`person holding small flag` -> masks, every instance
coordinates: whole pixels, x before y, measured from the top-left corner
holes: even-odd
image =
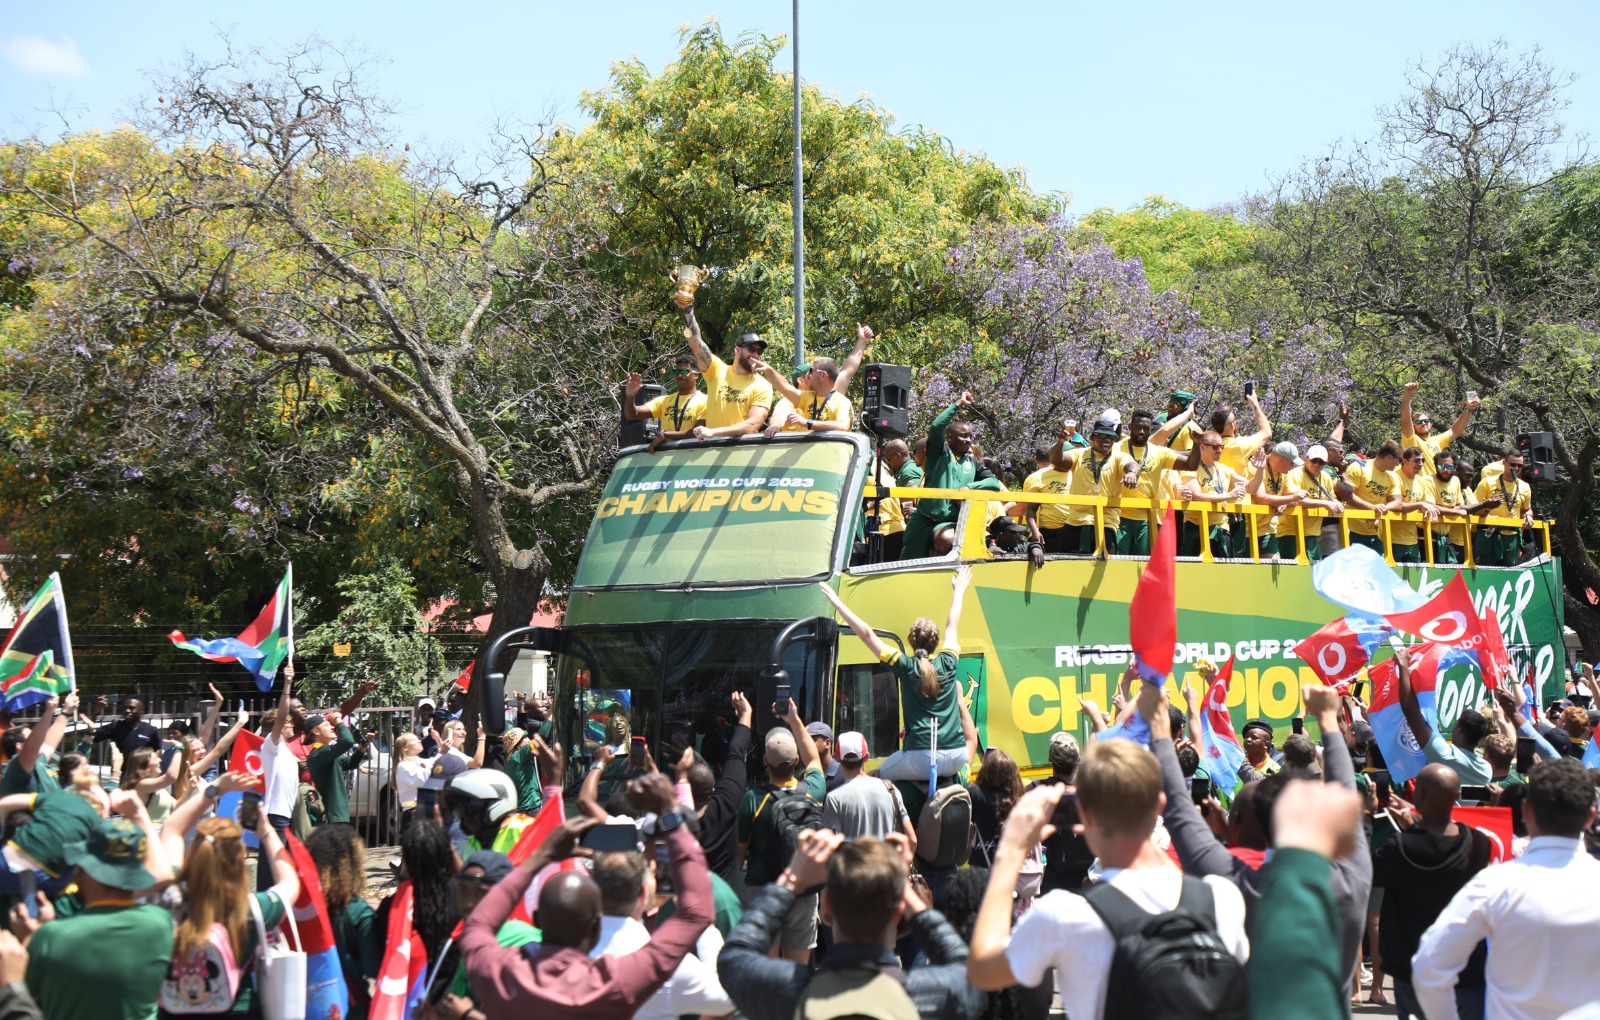
[[[1492,779],[1492,769],[1477,751],[1477,746],[1490,732],[1489,722],[1482,714],[1471,708],[1464,709],[1458,718],[1449,742],[1432,726],[1422,709],[1412,682],[1410,655],[1400,654],[1394,658],[1399,675],[1400,703],[1408,728],[1428,761],[1445,765],[1453,770],[1464,782],[1477,785],[1488,784]]]

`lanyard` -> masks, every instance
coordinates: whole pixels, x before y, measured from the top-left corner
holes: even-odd
[[[1513,488],[1508,492],[1505,485],[1505,476],[1502,475],[1497,484],[1502,497],[1505,515],[1514,517],[1516,496],[1520,494],[1520,487],[1514,483]]]
[[[1266,473],[1268,488],[1270,494],[1277,495],[1282,495],[1286,476],[1282,475],[1276,474],[1268,467]]]
[[[1321,479],[1322,475],[1321,471],[1313,472],[1302,472],[1303,476],[1306,480],[1308,485],[1314,486],[1317,492],[1325,499],[1331,499],[1332,496],[1322,483]]]
[[[1204,474],[1203,483],[1212,483],[1210,490],[1215,494],[1221,494],[1224,490],[1220,482],[1216,480],[1216,473],[1213,469],[1202,464],[1200,469]]]
[[[674,426],[674,431],[681,431],[683,422],[687,415],[688,404],[684,402],[684,394],[675,395],[672,411]],[[692,401],[695,394],[690,393],[687,398]]]
[[[1148,459],[1150,452],[1149,444],[1148,443],[1143,446],[1144,453],[1140,455],[1138,461],[1142,477],[1148,466]],[[1128,447],[1128,451],[1130,455],[1133,453],[1133,446],[1130,440]]]
[[[1095,485],[1096,490],[1098,491],[1101,475],[1105,467],[1113,459],[1114,454],[1097,462],[1093,452],[1089,450],[1088,455],[1088,461]]]
[[[825,413],[832,396],[836,394],[831,390],[823,399],[819,405],[814,396],[810,411],[810,421],[814,422],[818,420],[820,415]]]

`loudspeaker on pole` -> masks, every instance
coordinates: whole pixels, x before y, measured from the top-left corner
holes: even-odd
[[[862,421],[866,428],[881,439],[902,438],[909,432],[910,391],[911,373],[909,366],[883,363],[863,365],[862,374],[864,391],[862,413]]]

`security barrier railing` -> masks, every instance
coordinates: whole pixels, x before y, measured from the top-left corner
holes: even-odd
[[[892,487],[884,491],[883,498],[918,499],[930,498],[972,503],[1005,502],[1046,504],[1093,508],[1096,534],[1096,555],[1105,555],[1104,540],[1106,508],[1121,509],[1123,519],[1132,511],[1144,511],[1154,531],[1169,508],[1178,511],[1180,524],[1184,513],[1192,511],[1200,514],[1201,541],[1199,558],[1206,563],[1216,560],[1205,537],[1211,524],[1226,524],[1233,515],[1245,515],[1248,524],[1250,561],[1261,562],[1259,537],[1267,532],[1261,519],[1280,516],[1273,508],[1246,502],[1234,504],[1181,500],[1153,500],[1131,496],[1115,497],[965,489],[960,490]],[[1523,531],[1520,519],[1482,515],[1442,517],[1432,522],[1423,513],[1378,513],[1346,507],[1339,515],[1320,509],[1297,507],[1281,512],[1293,520],[1299,543],[1298,563],[1309,564],[1305,551],[1307,537],[1316,542],[1325,521],[1338,522],[1341,546],[1350,545],[1349,520],[1377,521],[1387,563],[1396,564],[1392,554],[1391,530],[1395,523],[1415,523],[1421,526],[1419,541],[1427,565],[1435,565],[1434,536],[1454,524],[1466,527],[1462,567],[1475,568],[1472,535],[1480,529]],[[986,515],[968,512],[960,546],[962,559],[990,558],[985,534]],[[1534,519],[1533,526],[1543,554],[1551,554],[1549,521]],[[869,500],[878,494],[876,487],[868,482],[862,495]]]

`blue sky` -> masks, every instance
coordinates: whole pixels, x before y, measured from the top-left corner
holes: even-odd
[[[1541,45],[1553,66],[1583,73],[1600,57],[1600,3],[1437,2],[1076,4],[1020,2],[972,3],[802,0],[802,75],[848,100],[865,92],[907,124],[920,124],[1007,166],[1022,166],[1035,188],[1071,193],[1074,211],[1128,206],[1153,193],[1202,208],[1234,200],[1338,137],[1370,134],[1376,107],[1400,94],[1407,62],[1435,57],[1452,44],[1505,38],[1515,49]],[[605,86],[610,61],[636,55],[656,70],[675,55],[678,26],[715,15],[728,32],[787,33],[791,4],[783,2],[508,4],[481,17],[469,6],[394,0],[292,0],[246,5],[189,2],[30,4],[0,0],[0,134],[60,131],[51,105],[67,106],[77,126],[113,125],[145,89],[142,71],[176,61],[183,49],[218,53],[218,27],[230,30],[236,45],[289,43],[314,32],[336,42],[357,41],[388,62],[378,70],[380,88],[403,109],[399,130],[407,140],[469,150],[500,115],[535,117],[548,109],[577,124],[579,91]],[[1600,137],[1600,75],[1590,75],[1569,90],[1568,131]]]

